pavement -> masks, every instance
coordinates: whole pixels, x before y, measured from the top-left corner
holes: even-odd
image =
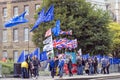
[[[0,80],[113,80],[114,79],[115,80],[120,80],[120,74],[120,73],[112,73],[108,74],[101,74],[87,75],[74,75],[71,77],[70,77],[67,75],[65,75],[61,78],[58,77],[60,76],[55,76],[55,78],[51,78],[51,76],[49,75],[40,75],[37,79],[33,78],[26,79],[18,78],[9,78],[3,77],[5,78],[0,78]],[[118,79],[118,78],[119,78],[119,79]]]

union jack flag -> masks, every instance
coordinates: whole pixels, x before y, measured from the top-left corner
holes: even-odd
[[[74,49],[77,48],[77,39],[74,39],[73,42],[72,48]]]
[[[60,31],[60,34],[71,35],[72,35],[72,30],[68,31]]]
[[[67,47],[70,51],[72,48],[73,43],[72,42],[74,41],[70,40],[67,42]]]
[[[69,40],[67,43],[67,47],[69,50],[74,49],[77,47],[77,39],[73,39],[75,40]]]
[[[59,40],[54,40],[53,43],[53,47],[55,48],[59,47],[63,48],[64,47],[60,44],[65,44],[67,40],[68,39],[57,39]]]
[[[63,48],[68,48],[69,50],[74,49],[77,47],[77,39],[71,40],[69,40],[65,38],[61,39],[55,40],[53,42],[53,47],[58,49],[61,50]]]

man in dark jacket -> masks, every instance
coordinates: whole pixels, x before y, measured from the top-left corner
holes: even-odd
[[[33,68],[34,77],[37,77],[38,75],[38,69],[40,66],[40,62],[35,55],[32,62],[33,63],[34,69]]]
[[[71,58],[69,58],[68,67],[69,72],[69,76],[73,76],[72,71],[72,63]]]
[[[98,61],[96,56],[94,59],[94,74],[98,73],[98,70],[97,72],[98,68]]]

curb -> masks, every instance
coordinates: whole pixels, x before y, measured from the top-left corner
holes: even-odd
[[[106,75],[91,75],[87,76],[89,75],[85,76],[76,76],[70,77],[66,77],[55,79],[53,80],[102,80],[111,79],[120,78],[120,73],[118,74],[108,75],[104,74]]]

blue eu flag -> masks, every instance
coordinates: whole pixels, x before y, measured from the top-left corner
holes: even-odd
[[[17,62],[21,63],[21,62],[25,61],[25,51],[22,51],[17,61]]]
[[[26,13],[26,11],[24,12],[20,15],[12,18],[12,19],[5,23],[4,25],[6,28],[16,26],[16,25],[28,22],[28,20],[24,18],[24,17]]]
[[[45,15],[44,22],[48,22],[53,20],[54,18],[54,7],[55,6],[51,5]]]
[[[34,53],[34,56],[38,56],[37,57],[39,60],[40,53],[40,49],[38,48],[37,47],[33,53]]]
[[[45,12],[45,8],[42,9],[41,12],[38,13],[38,18],[31,30],[30,32],[31,32],[37,28],[38,28],[41,23],[44,22],[48,22],[53,20],[54,18],[54,7],[55,6],[51,5],[46,13]]]
[[[43,52],[41,52],[40,55],[40,61],[44,61],[47,60],[47,52],[45,51]]]
[[[56,21],[56,25],[53,29],[52,27],[52,31],[54,35],[55,36],[59,36],[60,32],[60,20],[58,20]]]
[[[38,18],[34,25],[30,31],[31,32],[35,29],[39,27],[39,26],[44,20],[44,16],[45,8],[43,8],[41,12],[39,12]]]

